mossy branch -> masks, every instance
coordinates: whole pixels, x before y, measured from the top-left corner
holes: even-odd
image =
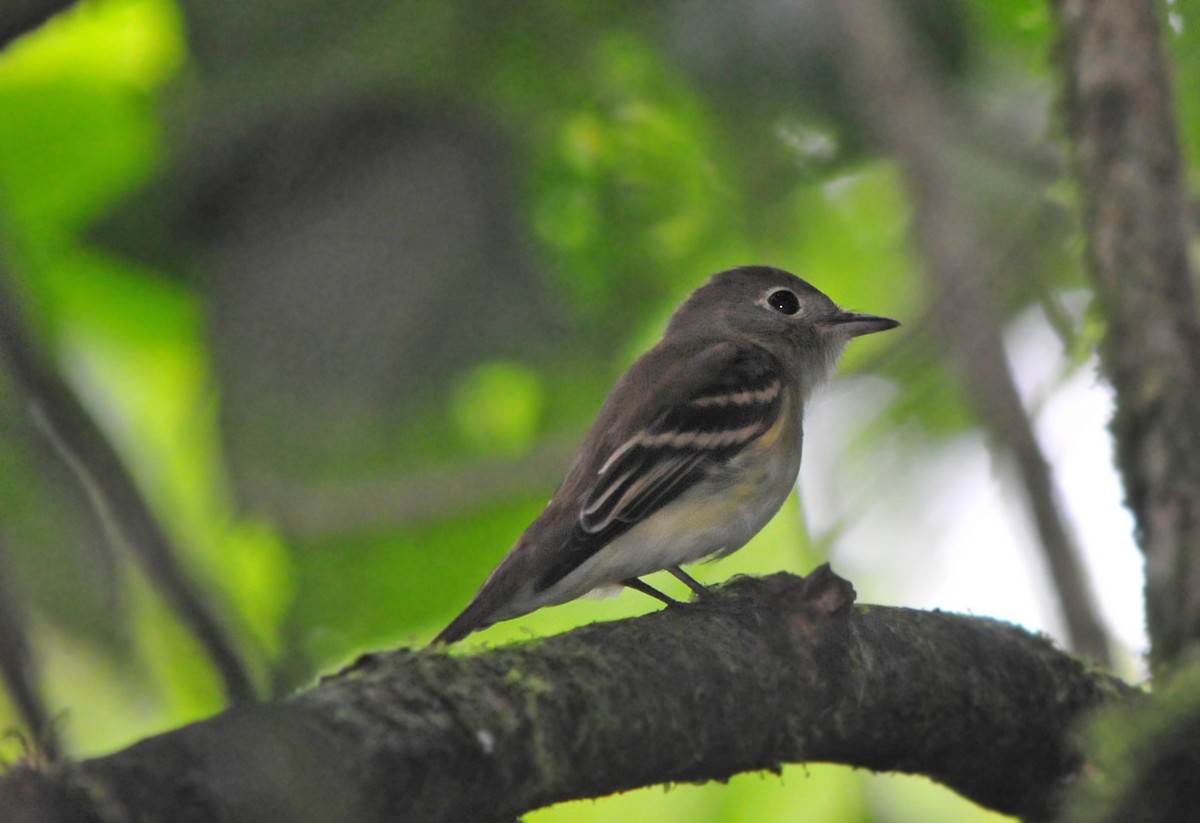
[[[886,607],[854,606],[852,586],[823,567],[804,580],[787,574],[734,580],[705,601],[637,618],[588,626],[566,634],[467,656],[436,650],[403,650],[367,656],[306,692],[275,704],[237,708],[212,719],[141,742],[113,755],[36,772],[17,770],[0,782],[0,808],[28,811],[5,820],[180,821],[392,821],[511,820],[525,811],[570,798],[594,797],[656,783],[719,780],[743,771],[777,769],[785,762],[823,761],[928,775],[987,807],[1040,820],[1054,812],[1062,786],[1081,768],[1068,732],[1081,714],[1127,692],[1126,686],[1057,650],[1045,639],[996,620]]]

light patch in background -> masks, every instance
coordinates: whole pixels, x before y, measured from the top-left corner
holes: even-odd
[[[1065,632],[1034,530],[1007,460],[997,458],[979,433],[935,440],[914,427],[888,434],[868,447],[851,445],[888,403],[895,389],[885,381],[870,377],[839,380],[808,410],[804,459],[800,482],[807,518],[815,540],[830,539],[832,566],[855,584],[861,601],[954,611],[1002,619],[1048,634],[1065,646]],[[1051,464],[1063,507],[1080,545],[1103,620],[1118,644],[1118,672],[1134,678],[1146,674],[1142,655],[1148,646],[1144,628],[1141,557],[1134,543],[1132,518],[1123,502],[1107,427],[1113,404],[1111,390],[1099,380],[1094,358],[1074,371],[1041,310],[1029,310],[1013,323],[1006,342],[1016,378],[1046,458]]]
[[[478,454],[517,455],[529,449],[537,432],[543,405],[543,393],[541,381],[535,371],[519,363],[507,361],[494,361],[476,366],[460,382],[456,388],[451,412],[463,439]]]

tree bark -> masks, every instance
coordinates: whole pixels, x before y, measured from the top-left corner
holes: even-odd
[[[1200,803],[1200,745],[1200,660],[1191,660],[1188,665],[1155,682],[1154,695],[1151,699],[1118,703],[1101,713],[1078,738],[1088,753],[1088,776],[1073,789],[1060,823],[1188,823],[1195,820]]]
[[[1179,659],[1184,649],[1200,640],[1200,431],[1200,333],[1188,254],[1184,173],[1172,107],[1171,90],[1161,43],[1159,8],[1150,0],[1057,0],[1053,4],[1060,26],[1059,58],[1065,80],[1064,111],[1082,192],[1087,266],[1107,329],[1101,347],[1102,364],[1116,392],[1117,403],[1112,429],[1128,504],[1135,515],[1138,539],[1146,560],[1146,601],[1152,665],[1157,671]]]
[[[853,588],[824,567],[803,580],[786,574],[734,580],[703,602],[628,620],[591,625],[560,636],[460,658],[440,650],[404,650],[365,657],[315,688],[280,703],[236,708],[209,720],[138,743],[121,753],[39,772],[18,769],[0,781],[3,820],[142,821],[393,821],[510,820],[525,811],[570,798],[594,797],[650,784],[721,779],[746,770],[777,769],[784,762],[829,761],[875,770],[926,774],[987,807],[1041,821],[1057,807],[1060,790],[1082,767],[1067,731],[1081,714],[1127,694],[1129,688],[1053,648],[1047,640],[994,620],[884,607],[853,607]]]

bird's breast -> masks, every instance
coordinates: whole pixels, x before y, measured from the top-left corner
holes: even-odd
[[[795,484],[800,464],[802,435],[798,417],[794,412],[798,400],[788,395],[774,424],[759,438],[731,460],[722,474],[727,487],[725,494],[730,542],[717,548],[723,555],[735,550],[761,530],[780,508]]]

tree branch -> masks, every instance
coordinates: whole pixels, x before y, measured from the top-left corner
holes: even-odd
[[[1066,84],[1063,104],[1082,190],[1087,265],[1107,327],[1101,348],[1103,366],[1115,390],[1117,402],[1112,428],[1128,503],[1135,517],[1140,545],[1146,559],[1146,601],[1154,667],[1175,661],[1184,648],[1200,640],[1200,460],[1200,334],[1189,260],[1184,175],[1160,33],[1159,8],[1150,0],[1057,0],[1053,4],[1060,26],[1059,58]]]
[[[1163,823],[1194,820],[1200,805],[1200,725],[1200,659],[1190,659],[1186,664],[1155,680],[1154,694],[1148,699],[1115,704],[1088,722],[1085,734],[1078,735],[1089,754],[1087,777],[1072,788],[1062,817],[1055,823]]]
[[[578,447],[579,435],[555,438],[538,445],[521,457],[480,458],[433,469],[411,476],[375,478],[345,478],[327,482],[285,479],[269,472],[243,471],[242,482],[258,510],[291,536],[327,538],[355,531],[398,529],[419,522],[447,518],[508,496],[545,491],[560,481]]]
[[[26,327],[23,316],[8,285],[4,261],[0,259],[0,364],[5,364],[28,401],[33,416],[95,502],[100,517],[123,537],[151,580],[207,652],[224,683],[226,694],[231,702],[253,700],[255,695],[253,683],[232,639],[201,592],[195,588],[179,565],[176,548],[113,447],[68,384],[55,372]]]
[[[53,17],[74,6],[77,0],[7,0],[0,15],[0,50],[2,50],[19,37],[36,29]]]
[[[15,590],[8,582],[11,578],[2,540],[0,543],[0,671],[8,697],[32,736],[27,745],[30,750],[50,760],[56,759],[61,751],[50,713],[42,697],[39,674],[30,641],[26,611]]]
[[[853,588],[824,567],[804,580],[786,574],[734,580],[702,604],[671,608],[640,618],[591,625],[556,637],[460,658],[435,649],[369,655],[317,687],[281,703],[240,708],[103,758],[55,767],[44,774],[13,773],[0,782],[0,804],[25,809],[69,808],[78,820],[123,821],[322,820],[394,821],[511,820],[522,812],[570,798],[592,797],[657,783],[722,779],[745,770],[777,769],[782,762],[825,761],[928,775],[990,808],[1043,820],[1055,808],[1061,786],[1081,768],[1067,733],[1081,713],[1128,693],[1127,687],[1056,650],[1044,639],[994,620],[882,607],[852,607]],[[65,819],[39,810],[45,823]]]

